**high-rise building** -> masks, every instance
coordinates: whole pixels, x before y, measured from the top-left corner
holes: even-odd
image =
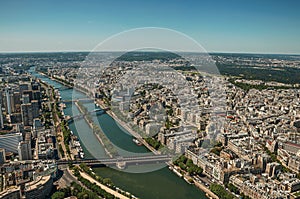
[[[40,117],[39,116],[39,104],[38,100],[33,100],[31,101],[32,111],[33,119],[36,118]]]
[[[39,90],[35,90],[34,92],[33,90],[33,100],[37,100],[39,105],[39,108],[41,108],[41,97],[42,99],[41,92]]]
[[[12,113],[11,108],[11,93],[10,88],[6,87],[5,89],[6,103],[6,110],[8,114],[11,114]]]
[[[0,129],[3,129],[4,127],[3,113],[2,110],[2,104],[0,104]]]
[[[4,148],[0,148],[0,164],[2,164],[6,162],[5,151],[5,149]]]
[[[13,113],[20,112],[21,98],[20,92],[14,92],[13,95],[13,99],[12,106],[14,110],[12,111]]]
[[[32,126],[33,124],[33,119],[38,118],[39,116],[39,104],[37,100],[32,100],[31,103],[23,104],[21,105],[21,109],[22,119],[24,126]]]
[[[33,91],[31,90],[25,90],[24,92],[23,90],[23,95],[24,95],[28,94],[29,96],[29,101],[33,100]]]
[[[38,82],[33,81],[31,84],[32,90],[35,91],[40,91],[40,87],[41,87],[40,83]]]
[[[32,155],[30,143],[24,141],[20,141],[22,142],[19,142],[18,149],[18,153],[20,161],[21,160],[30,160],[32,159]]]
[[[37,134],[39,130],[43,129],[43,126],[40,119],[39,118],[35,118],[33,122],[33,129],[32,134],[34,138],[37,138]]]
[[[22,121],[22,117],[21,113],[13,113],[9,115],[9,120],[11,124],[15,124],[23,122]]]
[[[33,124],[33,119],[32,104],[30,103],[26,103],[28,104],[23,104],[21,105],[21,109],[22,121],[24,126],[29,126]]]
[[[27,83],[24,82],[19,84],[19,89],[22,96],[23,92],[23,91],[28,90],[30,90],[30,85]]]
[[[26,104],[30,103],[30,99],[28,94],[23,94],[22,97],[22,104]]]
[[[18,153],[18,150],[17,150],[19,142],[23,140],[22,135],[21,133],[16,133],[12,134],[0,135],[0,148],[4,148],[5,150],[9,152]]]
[[[3,95],[4,93],[1,89],[0,91],[0,104],[4,105],[2,104],[4,104],[3,99],[4,98]]]

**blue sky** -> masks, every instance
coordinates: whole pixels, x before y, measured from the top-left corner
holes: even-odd
[[[209,52],[250,52],[273,53],[291,53],[300,54],[300,1],[252,0],[221,0],[191,1],[175,0],[165,1],[159,0],[105,1],[100,0],[86,1],[45,1],[41,0],[33,1],[0,0],[0,51],[72,51],[91,50],[100,42],[112,35],[129,29],[143,27],[160,27],[173,29],[184,33],[195,39]]]

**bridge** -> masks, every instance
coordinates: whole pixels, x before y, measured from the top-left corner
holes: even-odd
[[[105,113],[107,111],[105,110],[100,109],[96,109],[91,111],[90,111],[86,114],[80,114],[72,116],[67,116],[66,119],[67,121],[71,121],[76,119],[80,119],[84,117],[84,116],[89,114],[96,113],[96,115],[101,115]]]
[[[169,161],[172,160],[172,157],[168,155],[150,155],[148,156],[143,156],[123,157],[110,158],[96,159],[91,159],[71,160],[59,160],[57,161],[57,165],[63,165],[72,163],[73,164],[79,164],[84,163],[89,166],[100,166],[105,165],[110,166],[115,165],[119,167],[120,169],[119,165],[121,165],[124,167],[128,164],[137,164],[156,163],[164,163]]]
[[[62,100],[59,102],[67,103],[80,102],[78,101],[83,102],[94,102],[94,99],[88,98],[82,98],[78,99],[74,99],[66,100]]]

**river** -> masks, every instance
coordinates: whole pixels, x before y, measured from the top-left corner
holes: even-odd
[[[114,183],[117,186],[124,190],[128,191],[139,198],[148,199],[163,199],[167,198],[178,199],[206,199],[205,193],[194,186],[187,183],[181,178],[180,178],[166,167],[151,172],[135,173],[120,171],[116,169],[107,167],[102,167],[98,168],[93,168],[94,172],[100,176],[110,178]],[[102,115],[94,116],[95,121],[99,122],[100,126],[103,131],[113,144],[119,147],[118,151],[120,155],[125,155],[131,152],[138,153],[145,153],[149,150],[143,146],[137,146],[132,140],[132,136],[127,133],[126,130],[121,127],[107,113]],[[85,154],[85,158],[100,158],[106,157],[106,155],[103,148],[84,119],[78,119],[69,124],[70,129],[79,137]],[[85,94],[73,89],[68,88],[61,84],[37,73],[31,67],[30,71],[33,75],[59,90],[61,95],[62,100],[70,100],[73,98],[88,98]],[[72,116],[80,113],[78,109],[73,103],[67,103],[63,113]],[[95,108],[95,104],[92,102],[88,102],[83,105],[91,110]],[[129,170],[134,171],[141,169],[141,166],[129,166]],[[146,164],[143,168],[145,171]]]

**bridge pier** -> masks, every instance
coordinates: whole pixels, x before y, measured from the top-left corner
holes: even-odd
[[[125,161],[123,162],[118,162],[116,163],[117,169],[118,167],[121,171],[122,170],[126,168],[126,162]]]

